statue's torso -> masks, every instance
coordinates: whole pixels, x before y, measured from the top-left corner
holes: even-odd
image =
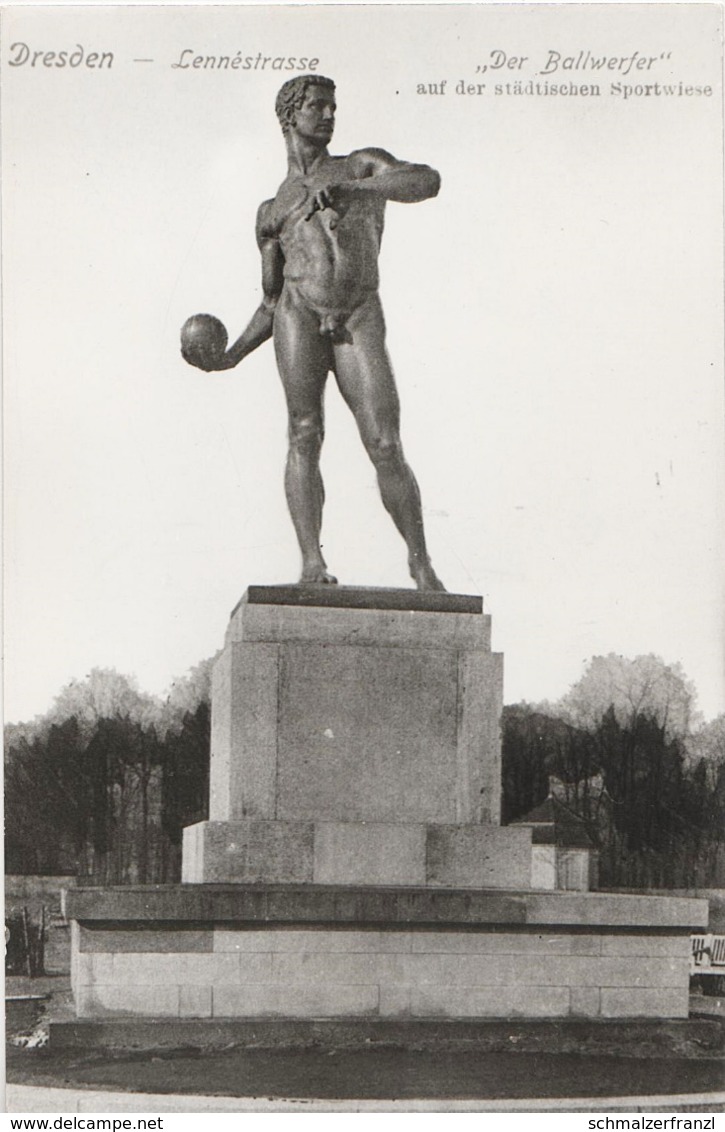
[[[313,193],[324,184],[360,179],[350,158],[330,157],[309,175],[291,175],[283,182],[270,208],[268,226],[279,241],[285,259],[284,276],[312,306],[323,308],[352,309],[378,287],[378,256],[383,229],[385,200],[370,192],[342,192],[339,208],[317,211],[308,219]]]

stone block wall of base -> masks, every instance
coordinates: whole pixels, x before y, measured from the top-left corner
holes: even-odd
[[[244,929],[215,926],[201,932],[190,928],[188,943],[181,930],[165,950],[162,930],[131,932],[78,927],[73,983],[79,1018],[136,1014],[186,1018],[282,1017],[325,1018],[360,1016],[431,1018],[531,1017],[687,1017],[688,1004],[689,936],[605,936],[589,934],[428,931]]]
[[[530,1017],[685,1018],[688,1011],[690,925],[708,913],[703,901],[577,894],[500,894],[361,889],[353,892],[321,887],[305,893],[247,887],[248,909],[259,909],[256,919],[215,918],[229,893],[220,886],[190,886],[196,919],[155,920],[153,899],[127,920],[82,919],[84,896],[75,897],[79,917],[73,924],[72,983],[78,1017],[241,1018],[423,1018],[458,1019]],[[156,911],[169,915],[169,895],[160,890]],[[348,920],[355,907],[368,919],[354,924]],[[183,886],[176,891],[182,904],[188,901]]]

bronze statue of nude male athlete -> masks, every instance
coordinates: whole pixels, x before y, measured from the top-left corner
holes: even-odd
[[[320,537],[324,492],[320,471],[320,454],[323,437],[323,392],[328,373],[333,371],[343,397],[353,413],[365,448],[375,467],[382,500],[407,544],[409,570],[419,590],[444,590],[427,554],[418,484],[404,457],[399,434],[399,401],[385,343],[385,324],[378,291],[378,260],[386,201],[419,202],[438,194],[439,174],[428,166],[399,161],[381,149],[365,148],[340,157],[328,153],[335,120],[335,85],[330,79],[312,75],[292,79],[281,88],[275,105],[287,146],[288,172],[274,199],[263,202],[258,212],[256,230],[262,260],[263,300],[244,332],[227,351],[224,326],[210,316],[193,316],[182,331],[182,352],[187,361],[206,370],[230,369],[272,335],[289,411],[289,449],[285,478],[287,501],[302,554],[302,583],[334,583],[321,553]]]

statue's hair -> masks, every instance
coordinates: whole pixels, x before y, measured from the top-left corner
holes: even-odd
[[[283,133],[287,134],[293,124],[296,112],[303,104],[306,94],[307,88],[312,85],[318,85],[334,92],[335,84],[333,80],[319,75],[308,74],[296,77],[285,82],[279,91],[276,99],[275,108]]]

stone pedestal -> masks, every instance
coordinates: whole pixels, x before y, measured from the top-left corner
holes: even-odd
[[[183,880],[187,882],[298,882],[505,887],[531,886],[531,838],[528,829],[500,829],[500,718],[502,706],[502,656],[490,651],[490,618],[483,615],[480,597],[403,591],[290,586],[251,587],[233,614],[213,679],[210,820],[185,830]]]
[[[252,587],[232,615],[225,647],[214,672],[210,819],[185,831],[182,885],[67,892],[66,913],[73,923],[72,986],[79,1019],[208,1019],[210,1027],[234,1020],[379,1024],[520,1017],[657,1018],[687,1016],[690,933],[708,922],[705,900],[534,891],[531,825],[499,826],[502,657],[490,652],[490,625],[478,598],[399,591],[292,586]]]

